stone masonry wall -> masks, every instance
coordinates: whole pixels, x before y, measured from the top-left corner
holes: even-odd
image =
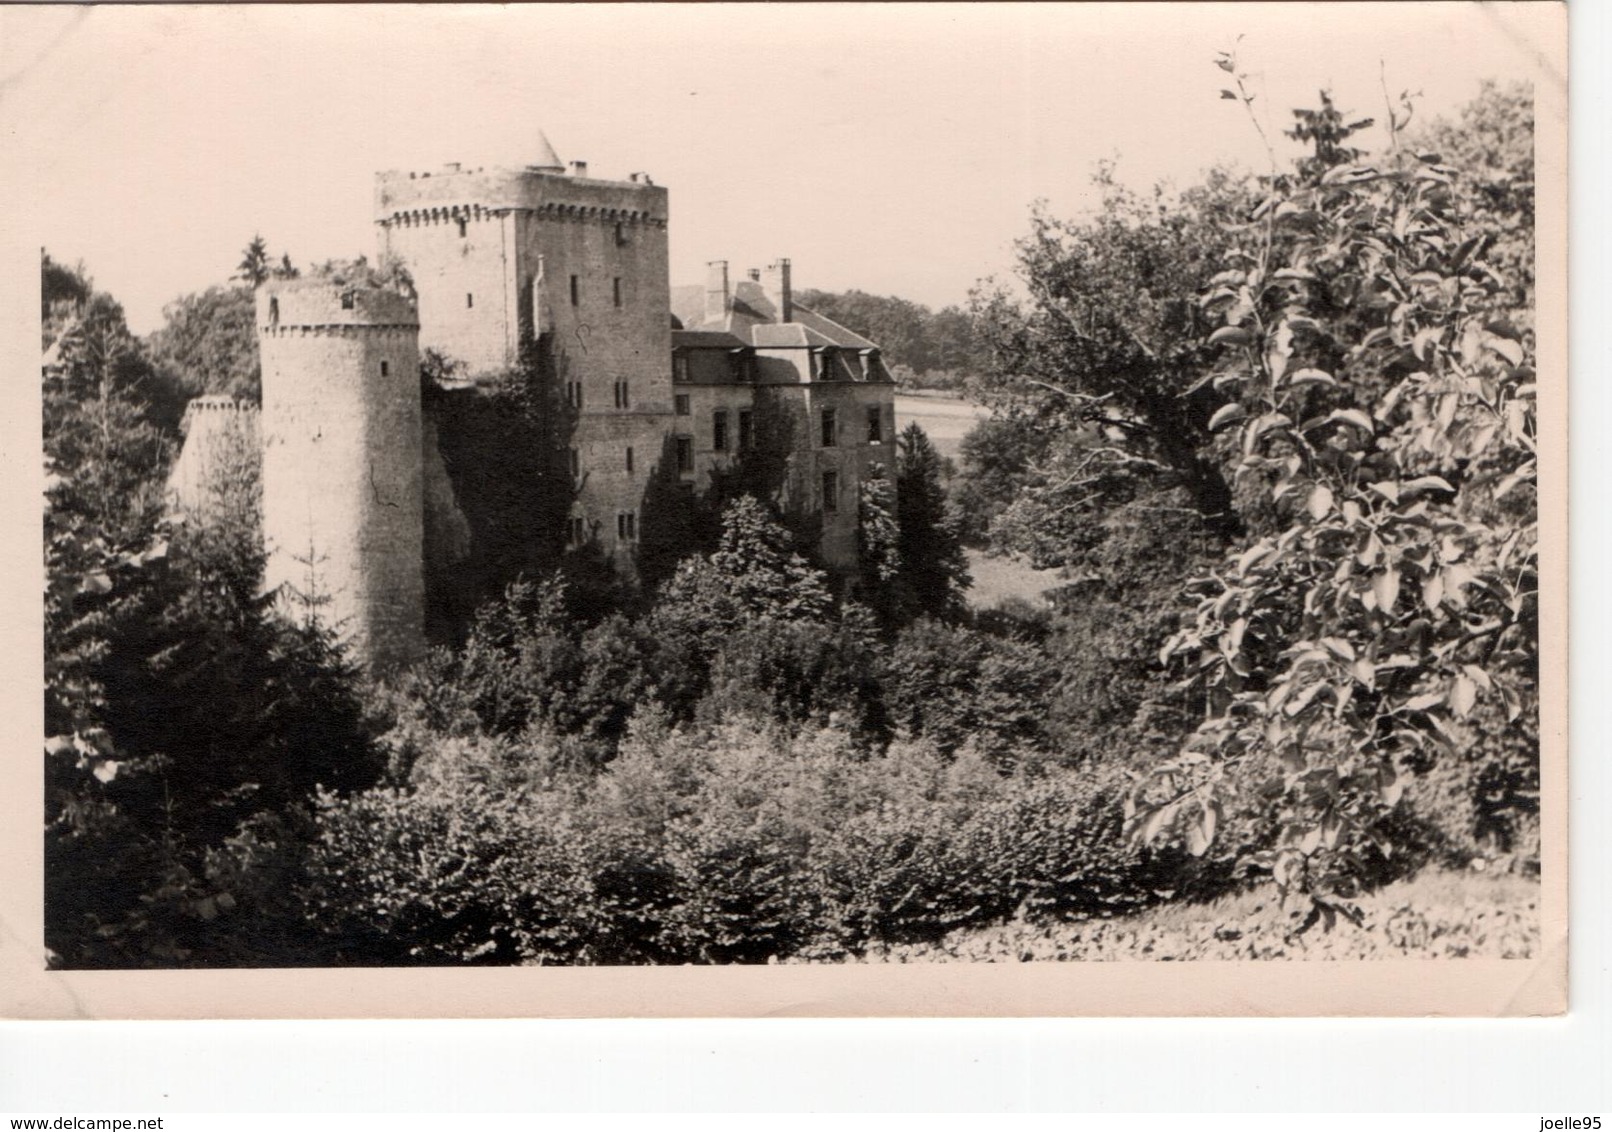
[[[359,659],[381,671],[417,657],[423,642],[422,436],[416,319],[411,303],[390,291],[342,287],[320,280],[266,282],[257,292],[257,317],[262,370],[263,507],[269,586],[284,586],[294,614],[310,610],[352,644]]]

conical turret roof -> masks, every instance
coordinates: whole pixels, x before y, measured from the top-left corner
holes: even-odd
[[[564,165],[544,132],[539,129],[537,139],[538,143],[536,156],[527,164],[529,168],[539,170],[550,170],[560,172],[564,172]]]

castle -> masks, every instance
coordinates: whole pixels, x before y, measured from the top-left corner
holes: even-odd
[[[552,435],[573,487],[560,538],[570,547],[596,546],[624,573],[634,570],[650,484],[674,482],[691,498],[738,462],[764,449],[780,470],[770,490],[787,515],[810,518],[820,560],[843,575],[856,568],[859,487],[879,463],[894,464],[893,383],[875,344],[795,303],[788,259],[733,280],[725,261],[712,262],[704,285],[672,290],[668,272],[668,196],[643,173],[621,182],[592,178],[584,162],[562,163],[543,137],[533,164],[519,168],[380,173],[374,200],[381,262],[406,268],[413,298],[363,279],[266,279],[255,294],[263,400],[259,421],[227,399],[198,398],[187,413],[187,439],[171,483],[180,505],[200,509],[224,438],[260,446],[268,584],[317,591],[361,660],[379,670],[407,662],[422,648],[427,575],[450,575],[474,540],[429,406],[422,407],[420,368],[423,349],[456,361],[470,389],[537,358],[567,425]]]

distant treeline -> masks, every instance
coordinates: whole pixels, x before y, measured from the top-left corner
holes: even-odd
[[[935,312],[923,305],[893,296],[877,296],[858,290],[835,292],[808,290],[798,294],[801,304],[878,343],[899,383],[948,388],[961,386],[963,379],[981,371],[985,358],[972,332],[972,319],[968,310],[952,305]]]

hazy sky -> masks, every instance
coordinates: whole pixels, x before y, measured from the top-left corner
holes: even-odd
[[[866,289],[937,305],[962,301],[977,278],[1011,272],[1011,248],[1038,197],[1066,215],[1089,208],[1088,179],[1096,162],[1113,156],[1125,182],[1187,181],[1218,160],[1263,167],[1263,149],[1210,59],[1237,39],[1273,136],[1325,85],[1346,109],[1382,117],[1381,64],[1393,89],[1421,90],[1424,113],[1447,112],[1474,95],[1483,76],[1558,81],[1534,61],[1556,14],[1548,5],[1298,4],[893,5],[412,7],[0,8],[0,175],[19,241],[86,264],[99,285],[123,301],[136,332],[155,328],[165,301],[228,278],[254,231],[299,261],[373,253],[372,176],[380,168],[433,169],[445,162],[523,164],[542,128],[565,160],[586,159],[594,176],[619,178],[642,169],[671,191],[672,282],[699,282],[705,260],[726,257],[737,270],[789,255],[798,287]]]

